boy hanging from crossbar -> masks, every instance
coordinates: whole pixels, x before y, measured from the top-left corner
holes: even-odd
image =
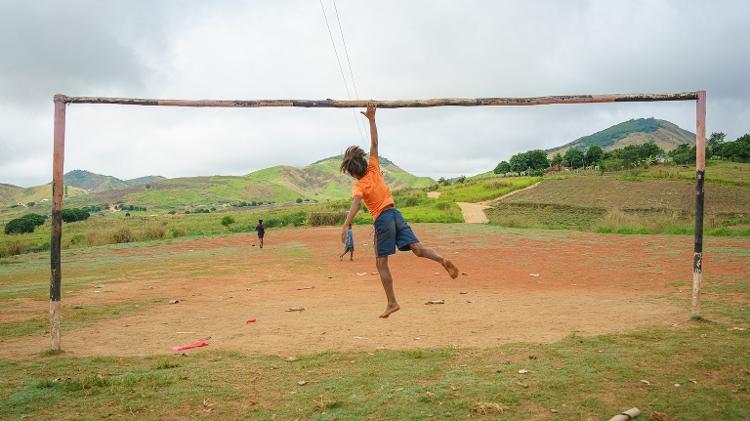
[[[387,307],[380,317],[384,318],[401,309],[395,297],[392,277],[388,264],[388,256],[394,254],[397,246],[400,251],[412,251],[416,256],[433,260],[441,264],[451,277],[455,279],[459,273],[458,268],[449,260],[421,244],[401,214],[394,206],[394,201],[390,190],[384,181],[379,164],[378,151],[378,137],[375,119],[376,107],[372,102],[362,114],[369,120],[371,139],[369,163],[364,157],[365,153],[358,145],[350,146],[344,154],[340,170],[358,180],[352,188],[352,204],[343,226],[341,240],[345,242],[348,228],[360,207],[362,200],[374,219],[375,237],[376,264],[387,299]]]

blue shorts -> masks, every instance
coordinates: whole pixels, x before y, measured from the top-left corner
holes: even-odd
[[[410,251],[409,245],[419,241],[399,211],[394,208],[389,208],[382,212],[374,222],[375,232],[375,247],[378,258],[394,254],[397,246],[400,251]]]

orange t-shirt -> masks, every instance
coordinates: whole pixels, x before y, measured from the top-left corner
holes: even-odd
[[[375,221],[387,206],[395,204],[390,190],[386,184],[380,170],[379,161],[377,156],[371,156],[369,162],[366,173],[352,188],[352,196],[360,196]]]

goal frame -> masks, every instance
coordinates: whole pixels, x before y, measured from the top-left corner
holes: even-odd
[[[696,101],[696,149],[695,218],[691,318],[700,318],[700,296],[702,277],[703,232],[706,130],[705,126],[706,106],[706,90],[689,92],[673,93],[586,95],[577,95],[512,98],[493,97],[489,98],[449,98],[405,100],[304,100],[290,99],[248,100],[202,100],[90,97],[76,97],[59,94],[53,97],[54,107],[53,151],[52,173],[53,171],[50,253],[50,305],[49,314],[51,350],[61,350],[61,334],[60,330],[62,306],[61,291],[62,272],[61,251],[66,112],[68,104],[108,104],[144,106],[245,108],[276,107],[331,108],[362,108],[373,102],[378,108],[418,108],[448,106],[532,106],[541,105],[633,102]]]

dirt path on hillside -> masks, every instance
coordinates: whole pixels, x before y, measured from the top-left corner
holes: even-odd
[[[465,223],[472,224],[483,224],[489,222],[489,220],[484,212],[484,210],[490,207],[494,204],[517,193],[537,187],[542,182],[539,182],[522,189],[512,191],[504,195],[494,199],[475,203],[461,202],[456,202],[461,209],[464,220]]]
[[[461,209],[464,220],[465,223],[472,224],[483,224],[489,222],[488,218],[484,212],[489,206],[478,203],[456,202]]]
[[[436,199],[440,197],[441,196],[441,192],[437,191],[431,191],[426,193],[428,198]]]
[[[375,268],[369,227],[355,226],[356,253],[354,262],[339,262],[338,227],[270,230],[264,250],[251,246],[253,235],[244,235],[67,251],[63,254],[67,276],[80,276],[88,287],[63,294],[63,315],[106,303],[142,303],[137,312],[110,316],[83,327],[63,329],[62,345],[67,355],[145,355],[171,353],[171,347],[209,337],[209,347],[189,352],[216,349],[287,356],[328,350],[357,351],[443,347],[486,347],[517,341],[552,342],[571,334],[590,335],[618,332],[648,325],[668,326],[687,321],[689,307],[691,238],[684,236],[625,236],[570,232],[515,231],[460,224],[412,224],[419,239],[452,259],[465,274],[452,281],[436,263],[400,252],[390,260],[401,310],[386,320],[377,318],[386,302]],[[46,333],[29,336],[0,338],[0,358],[25,359],[48,348]],[[721,261],[715,258],[708,273],[712,276],[750,277],[750,268],[745,261]],[[40,298],[35,307],[24,306],[33,316],[45,321],[48,303]],[[725,249],[750,247],[750,239],[729,239]],[[127,271],[103,272],[102,263],[121,267]],[[424,305],[427,300],[444,300],[444,304]],[[9,306],[2,306],[0,312],[2,319]],[[179,304],[168,304],[168,299],[180,299]],[[305,308],[290,313],[289,308]]]
[[[489,207],[505,199],[518,193],[536,188],[537,186],[541,184],[541,181],[527,187],[520,189],[512,191],[508,193],[497,198],[485,201],[480,202],[478,203]]]

